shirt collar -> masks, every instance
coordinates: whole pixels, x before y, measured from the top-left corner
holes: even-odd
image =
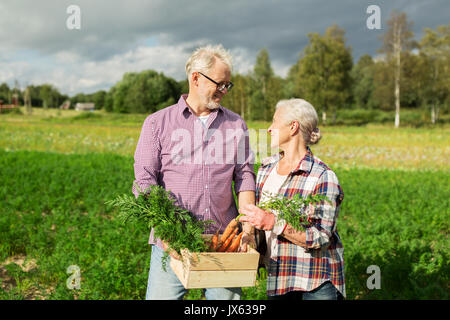
[[[282,157],[283,153],[284,152],[279,152],[279,153],[269,157],[262,160],[261,165],[263,167],[277,163]]]
[[[304,157],[299,163],[297,167],[292,171],[293,174],[298,172],[301,171],[310,173],[314,163],[314,156],[310,148],[308,146],[307,148],[307,152]],[[279,153],[267,158],[263,160],[262,161],[261,166],[263,167],[276,164],[283,156],[284,152],[283,151],[279,152]]]
[[[186,110],[190,113],[193,114],[192,110],[191,109],[187,103],[186,100],[188,96],[188,94],[182,94],[179,99],[178,102],[179,110],[181,114],[185,114],[183,113],[187,111]],[[213,112],[217,112],[217,110],[218,110],[223,113],[224,112],[223,107],[224,106],[219,105],[219,108],[215,110],[210,111]]]
[[[314,156],[310,148],[307,145],[307,151],[304,157],[300,162],[296,169],[293,170],[293,173],[295,173],[299,171],[307,172],[307,173],[311,172],[314,162]]]

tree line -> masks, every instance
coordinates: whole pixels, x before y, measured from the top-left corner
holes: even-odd
[[[258,53],[253,69],[246,74],[233,73],[231,81],[236,85],[225,97],[222,104],[247,120],[253,121],[257,120],[270,121],[277,101],[294,97],[301,97],[311,102],[316,108],[323,123],[336,123],[337,114],[351,110],[377,110],[388,111],[395,110],[395,127],[400,125],[400,108],[428,110],[431,114],[431,121],[435,124],[440,114],[449,113],[450,59],[450,25],[439,26],[435,29],[425,28],[422,38],[418,41],[413,40],[412,22],[408,21],[405,13],[393,11],[387,23],[387,31],[380,38],[380,56],[362,55],[354,65],[351,47],[347,45],[344,30],[336,25],[330,26],[323,34],[315,33],[308,34],[309,42],[300,54],[298,60],[290,69],[285,78],[277,76],[272,68],[268,51],[264,48]],[[132,113],[151,113],[175,103],[179,98],[180,94],[189,92],[187,80],[177,81],[153,70],[125,73],[122,79],[107,91],[103,90],[90,94],[80,93],[71,97],[62,94],[54,87],[48,84],[28,87],[32,106],[55,108],[70,99],[73,108],[77,102],[94,102],[97,109],[103,109],[109,112]],[[17,93],[23,102],[24,93],[16,88],[9,88],[4,82],[0,87],[0,100],[8,101],[13,93]]]

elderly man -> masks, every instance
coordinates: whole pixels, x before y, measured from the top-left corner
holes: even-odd
[[[255,177],[253,165],[254,158],[249,146],[247,126],[241,117],[220,105],[222,99],[234,85],[230,82],[232,65],[230,54],[220,45],[199,48],[191,55],[186,64],[186,72],[189,83],[189,93],[182,95],[177,103],[148,116],[144,122],[135,153],[135,180],[133,186],[133,193],[138,194],[137,186],[142,191],[152,185],[161,185],[175,196],[178,205],[192,212],[201,220],[212,220],[216,223],[206,232],[211,233],[218,229],[222,232],[230,220],[238,215],[232,188],[232,181],[239,205],[255,204]],[[146,298],[163,300],[182,299],[186,290],[170,268],[162,269],[161,259],[168,246],[159,239],[155,239],[152,230],[149,242],[152,246],[152,251]],[[241,288],[211,288],[205,290],[206,299],[240,299]],[[247,244],[254,245],[253,229],[250,224],[243,224],[244,235],[240,250],[247,250]],[[178,257],[171,255],[170,259]]]

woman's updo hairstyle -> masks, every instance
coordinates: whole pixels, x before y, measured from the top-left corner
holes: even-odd
[[[288,125],[294,121],[298,121],[299,125],[299,128],[306,146],[311,145],[318,143],[322,136],[319,128],[317,127],[318,123],[318,117],[317,113],[315,109],[310,103],[305,100],[301,99],[291,99],[287,100],[281,100],[276,104],[276,109],[282,108],[282,115]]]

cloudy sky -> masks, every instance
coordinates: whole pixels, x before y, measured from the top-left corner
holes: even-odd
[[[199,45],[221,43],[233,53],[235,71],[245,73],[251,70],[259,50],[267,47],[275,73],[284,77],[292,64],[297,61],[299,54],[308,43],[307,34],[311,32],[323,33],[327,27],[336,24],[346,30],[347,45],[351,46],[354,60],[367,53],[374,57],[382,44],[378,36],[386,31],[386,22],[392,9],[403,11],[414,24],[413,31],[419,40],[425,27],[434,28],[449,23],[450,2],[446,0],[390,0],[385,1],[349,0],[194,0],[189,1],[173,0],[130,0],[124,1],[88,0],[84,1],[70,0],[0,0],[0,82],[7,82],[11,87],[17,79],[21,87],[31,84],[51,83],[63,93],[73,95],[79,92],[89,93],[102,89],[108,89],[123,77],[124,72],[153,69],[179,80],[185,79],[184,64],[191,51]],[[371,15],[366,12],[368,5],[378,5],[381,10],[381,30],[371,30],[366,27],[366,19]],[[81,12],[80,18],[81,28],[72,30],[67,27],[67,20],[72,20],[66,9],[71,5],[77,5]]]

